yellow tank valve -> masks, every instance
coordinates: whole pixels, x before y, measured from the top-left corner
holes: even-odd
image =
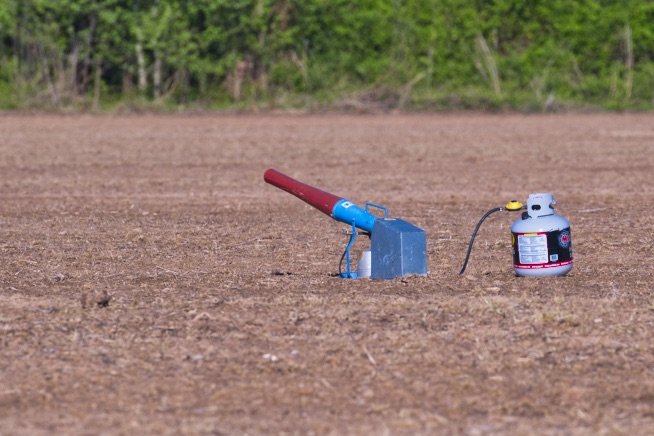
[[[511,211],[515,211],[519,210],[523,208],[523,204],[516,200],[511,200],[505,207],[505,209]]]

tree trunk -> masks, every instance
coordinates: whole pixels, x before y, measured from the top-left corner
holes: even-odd
[[[627,24],[624,30],[624,34],[626,49],[626,53],[625,66],[626,70],[625,87],[625,96],[627,100],[631,97],[633,85],[634,60],[633,45],[632,32],[631,28],[629,24]]]
[[[74,37],[74,46],[72,52],[69,56],[70,81],[69,83],[70,89],[72,94],[76,95],[78,90],[78,83],[77,66],[79,58],[79,44],[76,35]]]
[[[141,93],[145,92],[147,85],[147,80],[145,66],[145,61],[143,51],[142,44],[139,40],[136,45],[136,51],[138,71],[138,88]]]
[[[161,70],[161,59],[158,52],[155,55],[155,59],[153,69],[153,86],[154,98],[155,100],[160,98],[162,90],[161,87],[161,77],[162,79]]]
[[[97,24],[97,20],[95,16],[92,16],[91,18],[88,37],[86,43],[86,53],[82,70],[81,75],[79,90],[81,92],[85,92],[87,88],[90,81],[90,69],[92,64],[91,55],[93,48],[93,39],[95,31]]]
[[[102,62],[102,58],[98,58],[95,62],[94,86],[93,108],[97,110],[99,106],[101,91]]]

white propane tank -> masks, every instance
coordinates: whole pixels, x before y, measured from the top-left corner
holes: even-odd
[[[529,194],[527,205],[527,211],[511,226],[514,267],[514,271],[519,276],[561,276],[566,274],[572,269],[573,261],[571,241],[570,224],[565,218],[555,214],[553,206],[556,202],[552,193]]]

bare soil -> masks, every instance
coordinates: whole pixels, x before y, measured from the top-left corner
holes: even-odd
[[[0,114],[0,434],[561,434],[654,434],[654,285],[654,115],[442,115],[80,116]],[[387,280],[344,280],[334,276],[347,241],[338,222],[262,180],[269,167],[361,205],[368,201],[388,207],[391,213],[427,231],[429,276]],[[480,228],[465,275],[459,275],[472,230],[485,211],[536,192],[554,192],[558,213],[571,221],[575,266],[566,277],[518,278],[512,270],[510,225],[518,216],[504,211],[490,216]],[[361,237],[354,246],[357,254],[367,245]]]

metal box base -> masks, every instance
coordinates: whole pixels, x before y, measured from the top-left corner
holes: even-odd
[[[371,279],[391,279],[411,275],[427,276],[427,264],[426,235],[425,231],[403,220],[395,218],[396,219],[376,219],[371,236]]]

